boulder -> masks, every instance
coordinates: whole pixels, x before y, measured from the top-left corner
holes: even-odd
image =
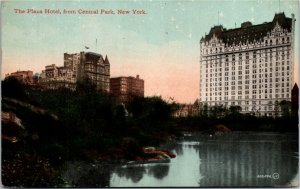
[[[160,149],[159,151],[163,152],[171,158],[175,158],[176,156],[174,152],[173,154],[173,152],[168,150],[164,150]]]
[[[25,135],[25,128],[23,127],[21,119],[17,117],[14,113],[10,112],[6,112],[2,111],[1,113],[1,117],[2,129],[1,137],[3,141],[7,141],[13,143],[18,142],[20,138]]]
[[[171,158],[175,158],[177,156],[172,152],[167,150],[157,149],[154,147],[144,147],[143,150],[144,153],[147,154],[151,155],[151,157],[145,158],[143,158],[144,161],[151,162],[156,162],[154,161],[161,162],[169,162],[169,161]],[[139,158],[136,159],[139,160]],[[167,161],[165,161],[166,159]]]
[[[219,125],[215,125],[213,128],[213,129],[216,135],[217,132],[218,133],[228,133],[232,131],[224,125],[222,124],[217,124]]]

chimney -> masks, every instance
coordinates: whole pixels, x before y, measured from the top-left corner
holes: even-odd
[[[136,75],[136,78],[139,79],[139,75]]]
[[[241,28],[246,28],[252,26],[252,23],[250,21],[246,21],[248,22],[245,22],[241,24]]]

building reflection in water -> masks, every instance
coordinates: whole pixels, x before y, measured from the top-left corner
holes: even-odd
[[[121,167],[117,167],[114,171],[115,174],[119,177],[123,177],[127,179],[127,180],[130,179],[133,183],[137,183],[138,182],[142,179],[144,175],[147,175],[152,176],[157,179],[162,179],[166,176],[168,175],[169,169],[169,164],[165,163],[167,164],[152,164],[148,165],[146,164],[126,165]]]
[[[181,141],[174,141],[163,146],[161,148],[171,150],[177,154],[176,158],[172,159],[170,163],[130,164],[93,164],[85,162],[68,162],[62,175],[62,179],[68,182],[68,186],[81,187],[177,187],[242,187],[287,186],[294,185],[299,181],[295,180],[298,169],[298,136],[290,134],[262,133],[240,133],[234,132],[223,136],[218,136],[200,135],[194,134],[188,137],[184,137]]]
[[[132,179],[130,180],[134,183],[136,183],[142,179],[144,174],[146,173],[146,170],[144,166],[140,166],[139,165],[135,166],[128,166],[118,167],[115,171],[115,172],[119,177],[123,177],[127,179]]]
[[[290,184],[290,183],[297,173],[298,169],[297,138],[292,139],[292,137],[284,138],[279,135],[274,137],[264,133],[260,138],[244,135],[238,135],[229,139],[223,138],[213,138],[209,139],[202,145],[198,145],[200,160],[201,158],[200,171],[204,177],[199,182],[200,186],[252,186],[285,186]]]
[[[201,175],[199,171],[200,160],[199,157],[199,153],[194,146],[199,144],[199,142],[180,141],[176,143],[169,143],[162,147],[162,148],[171,150],[177,154],[176,158],[172,159],[170,163],[156,163],[131,165],[127,165],[118,167],[118,171],[114,170],[111,176],[111,180],[110,185],[113,187],[144,187],[183,187],[190,186],[197,187],[199,178],[201,178]],[[142,179],[137,182],[132,181],[132,176],[134,175],[130,175],[129,172],[134,173],[136,169],[136,174],[141,174],[137,170],[143,167],[145,171],[143,173]],[[121,173],[119,172],[126,173],[126,175],[119,174]]]
[[[149,175],[154,175],[152,176],[160,180],[167,176],[169,172],[169,165],[167,164],[163,164],[165,165],[158,165],[149,167]]]
[[[126,165],[120,166],[115,169],[111,175],[111,182],[113,187],[135,186],[150,186],[155,185],[154,181],[158,182],[163,179],[168,175],[169,171],[169,164],[167,163],[160,163],[156,164],[142,164]]]

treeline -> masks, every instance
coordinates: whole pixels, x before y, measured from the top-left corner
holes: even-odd
[[[233,131],[262,131],[285,132],[298,132],[298,113],[293,111],[291,108],[291,102],[287,101],[278,102],[278,111],[274,116],[270,116],[260,115],[253,113],[241,113],[241,106],[231,106],[227,108],[221,105],[218,105],[211,107],[204,106],[201,111],[201,115],[199,116],[177,118],[177,123],[178,127],[182,127],[186,130],[196,130],[200,131],[207,130],[216,125],[220,124],[224,125]],[[281,111],[279,111],[279,106],[280,108]]]
[[[16,159],[16,153],[23,157],[27,156],[30,157],[37,156],[49,160],[51,165],[60,165],[65,161],[78,159],[81,160],[93,160],[132,159],[134,156],[142,154],[142,146],[157,145],[164,141],[166,141],[171,134],[176,134],[172,122],[171,116],[174,106],[164,101],[159,97],[137,98],[132,99],[126,106],[120,103],[112,96],[96,91],[95,86],[86,80],[77,84],[75,91],[64,88],[56,90],[37,89],[25,86],[17,80],[13,78],[6,78],[2,83],[2,93],[3,97],[2,106],[2,111],[11,112],[15,113],[17,117],[21,119],[27,134],[17,144],[3,143],[3,155],[4,159],[9,160]],[[33,111],[35,109],[40,111]],[[41,186],[37,184],[34,186]]]
[[[58,120],[49,121],[47,117],[43,116],[38,117],[26,114],[34,114],[21,108],[17,108],[11,109],[24,123],[25,128],[31,131],[37,131],[41,139],[45,138],[45,142],[54,140],[60,143],[65,150],[60,150],[66,152],[71,151],[75,152],[81,149],[96,149],[100,151],[116,146],[128,145],[127,142],[137,143],[137,146],[152,145],[160,143],[168,134],[173,132],[171,125],[172,104],[168,104],[159,97],[151,97],[145,98],[137,97],[133,99],[125,106],[110,95],[96,91],[95,86],[86,80],[86,81],[77,84],[76,91],[63,88],[56,90],[36,89],[24,86],[13,78],[8,78],[2,82],[2,93],[4,97],[10,97],[18,99],[45,110],[57,116]],[[3,110],[10,109],[4,105]],[[75,154],[69,153],[69,156]]]

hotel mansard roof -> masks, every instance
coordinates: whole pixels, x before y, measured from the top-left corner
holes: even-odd
[[[206,42],[210,40],[214,35],[219,39],[221,39],[226,45],[230,46],[238,44],[244,44],[248,42],[248,43],[252,43],[255,41],[262,41],[263,37],[267,36],[267,33],[271,31],[275,26],[278,23],[283,29],[287,29],[290,32],[292,28],[292,20],[291,18],[287,18],[284,13],[279,13],[274,15],[274,17],[272,22],[266,22],[262,24],[256,25],[252,25],[250,21],[242,23],[240,28],[226,30],[222,25],[220,25],[212,27],[208,35],[206,35],[204,39],[203,36],[200,42]]]

